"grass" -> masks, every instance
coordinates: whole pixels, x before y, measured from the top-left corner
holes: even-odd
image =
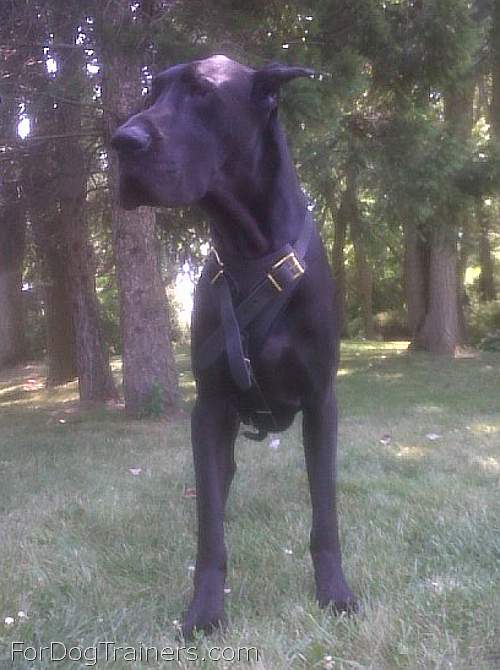
[[[308,553],[310,511],[300,438],[300,420],[282,436],[278,450],[239,438],[237,453],[239,467],[229,502],[227,537],[230,560],[227,603],[228,630],[197,642],[202,657],[211,646],[258,647],[260,659],[253,667],[272,669],[288,668],[363,669],[492,669],[500,666],[500,354],[486,354],[450,361],[436,361],[422,355],[406,356],[403,343],[357,343],[346,343],[337,387],[341,412],[339,452],[339,502],[346,574],[363,603],[363,613],[355,619],[337,618],[319,610],[314,601],[312,570]],[[0,377],[0,669],[34,667],[20,656],[13,666],[9,660],[12,640],[39,646],[55,641],[85,647],[109,639],[118,645],[175,647],[176,622],[189,598],[195,552],[195,501],[183,491],[193,485],[188,419],[193,390],[187,355],[178,354],[185,400],[182,412],[173,423],[128,421],[119,407],[79,410],[74,384],[52,391],[44,390],[41,366],[20,367]],[[99,663],[97,667],[128,668],[177,667],[178,663],[132,663],[120,651],[114,664]],[[180,667],[250,667],[250,663],[192,662],[183,656]],[[36,668],[82,668],[92,662],[67,660],[51,664],[46,658]],[[10,615],[15,621],[9,626],[2,622]]]

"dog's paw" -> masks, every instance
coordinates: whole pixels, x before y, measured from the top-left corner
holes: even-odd
[[[193,604],[186,613],[181,624],[181,634],[185,641],[193,640],[198,633],[210,634],[218,630],[223,629],[226,623],[224,612],[220,610],[214,610],[209,607],[199,607]]]
[[[361,609],[360,603],[348,587],[335,590],[327,590],[317,593],[317,600],[320,608],[324,609],[331,608],[332,612],[337,615],[345,614],[349,616],[355,615],[360,613]]]
[[[209,634],[224,626],[225,622],[224,609],[224,597],[225,569],[204,569],[195,574],[195,590],[190,605],[183,617],[180,629],[181,633],[185,640],[193,639],[197,632]]]

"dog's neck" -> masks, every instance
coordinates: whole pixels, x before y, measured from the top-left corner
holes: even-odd
[[[212,239],[221,254],[239,255],[245,258],[254,258],[276,251],[288,243],[293,243],[298,238],[306,216],[306,201],[298,182],[295,168],[291,159],[283,133],[277,121],[273,121],[258,147],[254,147],[243,158],[239,156],[237,161],[229,162],[214,181],[209,192],[202,202],[202,207],[210,214]]]

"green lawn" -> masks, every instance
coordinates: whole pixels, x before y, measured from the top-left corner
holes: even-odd
[[[337,385],[341,414],[339,449],[339,503],[346,573],[363,603],[363,614],[353,619],[334,617],[315,606],[308,544],[310,511],[300,438],[300,420],[282,436],[279,449],[240,438],[237,447],[238,471],[229,501],[227,540],[230,560],[227,602],[229,625],[225,633],[197,641],[201,656],[212,646],[258,647],[258,668],[392,669],[405,668],[474,670],[500,668],[500,355],[494,354],[437,362],[425,356],[406,356],[403,343],[347,343]],[[0,660],[0,668],[84,668],[84,661],[9,663],[12,640],[40,646],[56,641],[85,647],[107,639],[123,646],[175,647],[176,623],[190,595],[195,548],[195,502],[183,489],[193,485],[188,415],[194,392],[187,357],[178,355],[186,404],[175,423],[127,421],[119,407],[81,411],[76,405],[74,384],[49,393],[43,387],[41,366],[19,368],[0,377]],[[176,663],[127,662],[119,653],[113,669],[176,667]],[[184,659],[181,667],[248,667],[248,663],[192,662]]]

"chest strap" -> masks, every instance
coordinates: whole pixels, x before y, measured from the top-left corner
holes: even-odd
[[[251,288],[235,308],[229,280],[237,286],[244,283],[248,284],[248,273],[254,261],[249,261],[247,267],[243,259],[239,268],[232,266],[229,272],[216,252],[213,252],[205,270],[215,304],[220,308],[220,324],[202,344],[196,358],[196,364],[199,369],[206,369],[215,362],[225,350],[233,380],[241,391],[248,391],[254,383],[248,352],[242,340],[242,333],[246,334],[250,326],[259,318],[257,338],[263,340],[274,320],[291,297],[305,271],[305,258],[311,237],[313,226],[311,215],[307,214],[301,234],[294,245],[287,244],[277,252],[255,262],[261,267],[255,281],[250,282]]]

